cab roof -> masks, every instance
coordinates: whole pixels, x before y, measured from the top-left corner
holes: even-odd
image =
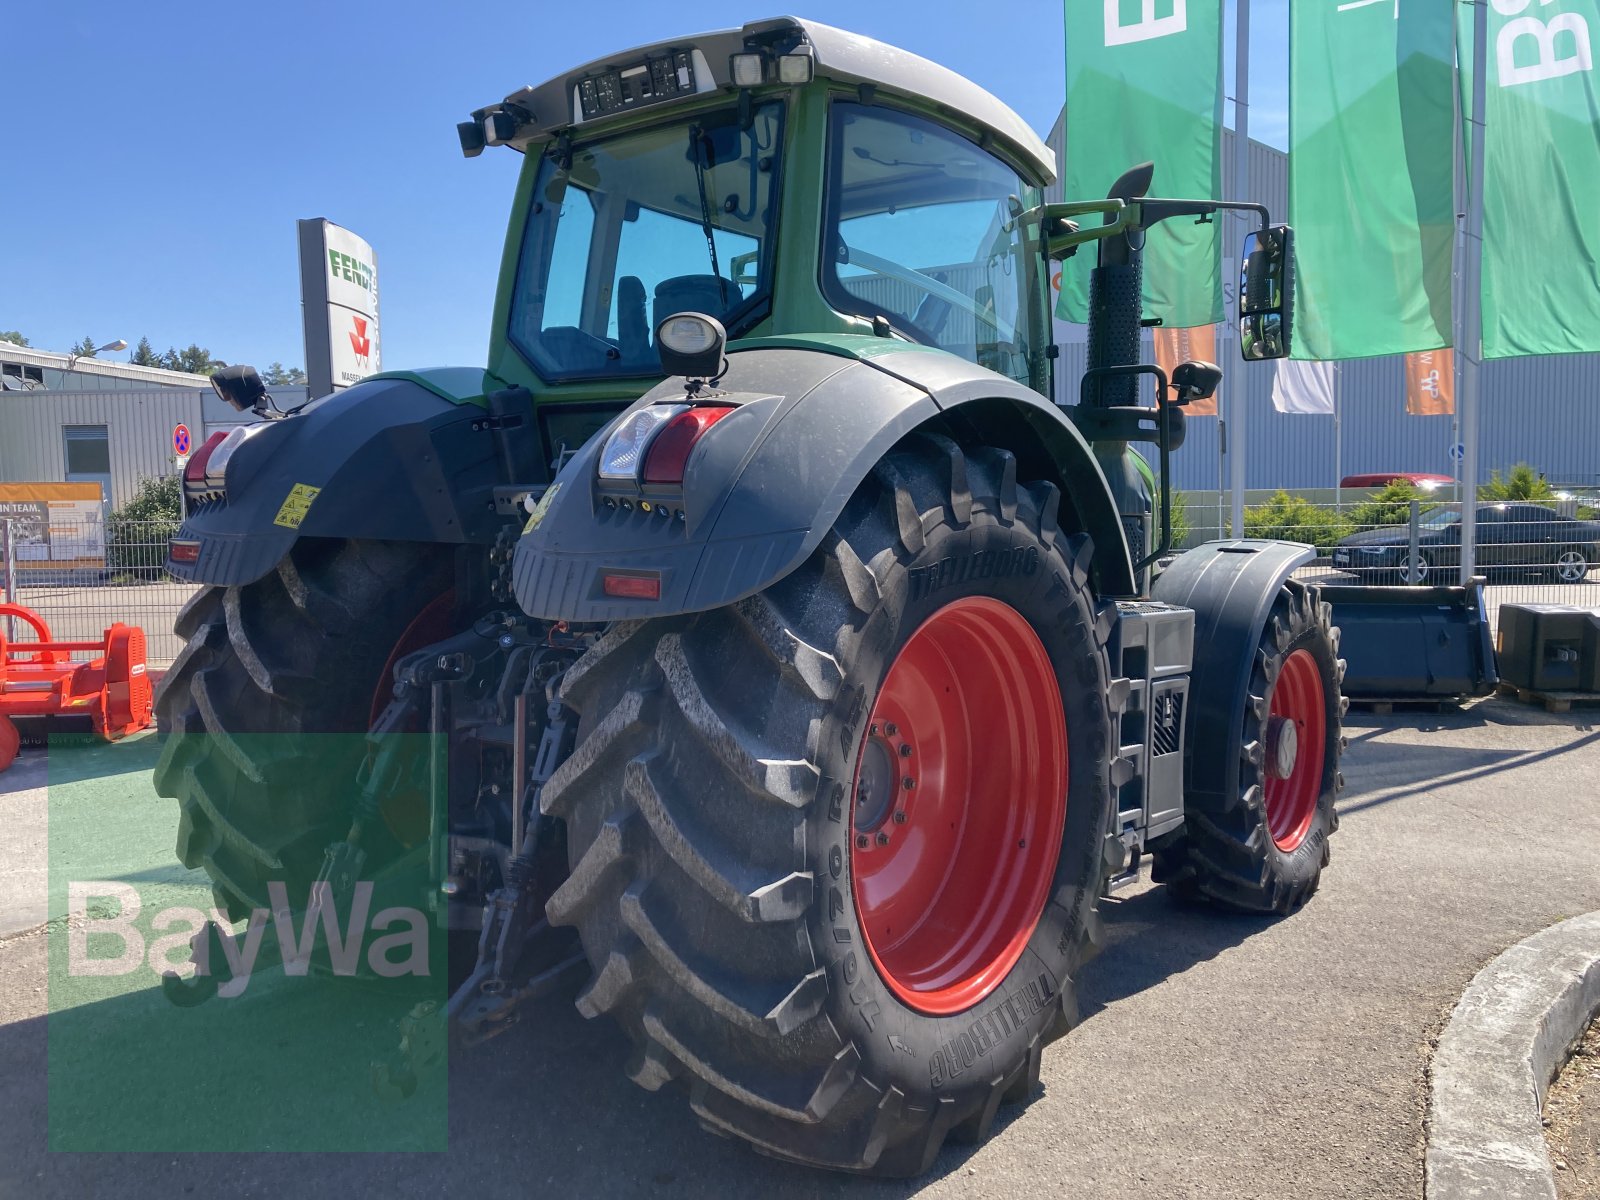
[[[586,64],[535,87],[524,88],[473,114],[473,124],[462,126],[463,148],[468,148],[471,129],[488,130],[487,144],[507,144],[519,149],[623,112],[673,102],[714,91],[735,90],[730,61],[733,55],[757,50],[771,56],[809,52],[814,59],[817,78],[869,87],[880,93],[933,104],[974,124],[998,141],[1044,185],[1056,178],[1055,154],[1015,112],[976,83],[930,60],[870,38],[813,21],[792,17],[779,17],[749,23],[737,29],[715,31],[636,47]],[[596,83],[616,89],[624,75],[636,79],[660,70],[664,59],[670,78],[665,93],[630,99],[604,112],[585,113],[585,100]]]

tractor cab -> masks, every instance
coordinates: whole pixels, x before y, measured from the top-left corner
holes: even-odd
[[[1039,242],[1042,189],[1055,177],[1054,155],[1016,115],[970,81],[915,55],[825,25],[780,18],[639,49],[587,65],[476,112],[458,131],[467,155],[504,144],[526,154],[502,274],[490,355],[491,374],[534,393],[552,459],[572,450],[662,376],[655,333],[668,315],[693,310],[720,320],[733,344],[769,337],[876,337],[947,351],[1048,395],[1050,385],[1048,288]]]

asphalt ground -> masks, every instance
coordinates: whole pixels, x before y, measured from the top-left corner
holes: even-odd
[[[330,1025],[350,986],[266,974],[241,998],[187,1011],[165,1006],[149,973],[92,996],[47,985],[46,961],[67,939],[61,878],[123,879],[180,898],[200,885],[171,859],[172,812],[148,792],[148,739],[93,751],[57,751],[56,776],[87,774],[78,755],[97,754],[98,783],[45,790],[45,767],[34,755],[0,778],[0,908],[13,932],[0,940],[0,1196],[345,1195],[695,1195],[1363,1197],[1421,1196],[1428,1047],[1476,970],[1508,945],[1563,918],[1600,907],[1600,710],[1555,716],[1496,699],[1457,713],[1379,717],[1350,714],[1341,826],[1320,894],[1290,919],[1241,918],[1180,909],[1145,882],[1107,903],[1108,947],[1083,978],[1084,1024],[1046,1053],[1040,1090],[1026,1109],[1007,1109],[988,1144],[949,1147],[928,1177],[908,1184],[850,1180],[776,1164],[699,1130],[680,1094],[642,1092],[621,1074],[627,1051],[614,1027],[581,1019],[565,995],[539,1003],[506,1035],[450,1058],[447,1092],[376,1110],[360,1062],[389,1038],[378,1003]],[[291,1146],[326,1145],[447,1145],[417,1153],[299,1153]],[[293,1092],[262,1091],[278,1060],[298,1057]],[[150,1153],[79,1152],[62,1147],[116,1143],[130,1129]],[[259,1024],[218,1026],[221,1004],[249,1005]],[[343,1113],[377,1113],[339,1142]],[[46,807],[54,889],[43,899]],[[280,1148],[283,1152],[196,1153],[233,1144]],[[51,933],[14,931],[52,917]]]

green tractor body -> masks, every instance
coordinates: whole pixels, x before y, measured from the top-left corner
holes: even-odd
[[[1291,577],[1310,549],[1254,540],[1206,545],[1168,561],[1167,456],[1182,443],[1183,405],[1216,389],[1218,368],[1190,362],[1168,376],[1140,362],[1142,245],[1159,222],[1253,205],[1149,198],[1149,165],[1123,175],[1104,200],[1045,205],[1054,156],[1016,115],[971,82],[911,54],[826,26],[783,18],[636,49],[506,97],[459,127],[467,155],[503,145],[523,154],[485,368],[385,373],[237,436],[191,467],[171,572],[204,585],[178,624],[190,642],[158,701],[169,738],[156,782],[180,801],[179,857],[211,873],[222,911],[237,920],[266,904],[269,883],[346,898],[359,879],[415,877],[437,927],[474,938],[476,959],[448,1012],[475,1039],[503,1030],[521,1002],[574,980],[580,1012],[614,1017],[636,1048],[628,1073],[646,1088],[682,1083],[702,1123],[786,1159],[849,1171],[910,1176],[928,1168],[948,1134],[986,1135],[1001,1104],[1033,1093],[1043,1046],[1076,1023],[1075,983],[1099,940],[1098,899],[1152,856],[1156,879],[1185,901],[1287,913],[1311,896],[1327,858],[1342,741],[1336,632],[1316,591]],[[1292,235],[1263,221],[1244,260],[1241,342],[1249,359],[1288,353]],[[1076,406],[1054,405],[1050,264],[1093,252],[1089,366]],[[451,768],[406,760],[406,729],[444,736]],[[319,759],[318,734],[363,733],[349,761]],[[218,390],[242,408],[261,394],[237,371]],[[218,985],[204,974],[169,991],[190,1004]],[[1164,468],[1157,483],[1133,443],[1153,444]],[[1154,376],[1155,405],[1139,403],[1140,376]]]

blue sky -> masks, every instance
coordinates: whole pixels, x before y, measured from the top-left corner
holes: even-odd
[[[152,0],[148,5],[22,0],[6,16],[7,63],[0,80],[8,166],[0,186],[0,329],[19,329],[39,348],[63,350],[80,339],[150,338],[158,350],[198,342],[226,361],[303,363],[294,221],[320,215],[353,228],[374,244],[380,260],[385,366],[482,363],[505,224],[520,155],[503,151],[462,159],[453,126],[476,106],[626,46],[741,23],[768,11],[723,0],[681,6],[638,2],[473,7],[399,0],[388,2],[225,4]],[[1064,87],[1060,0],[1017,0],[998,6],[935,4],[922,0],[810,0],[802,14],[906,47],[958,70],[995,93],[1043,134],[1060,109]],[[1252,0],[1252,135],[1282,146],[1286,137],[1286,0]]]

